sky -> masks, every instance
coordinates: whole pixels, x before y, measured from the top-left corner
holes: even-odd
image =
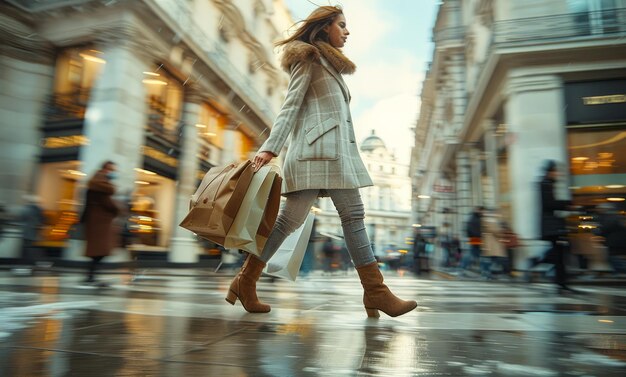
[[[414,136],[411,128],[415,126],[419,112],[419,97],[427,64],[432,58],[432,28],[434,23],[439,0],[349,0],[333,1],[329,4],[329,0],[311,0],[319,5],[342,5],[350,35],[343,49],[344,54],[357,65],[355,74],[343,76],[352,94],[351,109],[357,139],[359,143],[373,131],[382,138],[389,150],[394,152],[399,161],[408,164],[410,160],[410,153],[414,143]],[[296,22],[305,18],[317,7],[308,0],[284,0]]]

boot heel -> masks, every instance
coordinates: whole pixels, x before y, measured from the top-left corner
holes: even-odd
[[[368,316],[368,317],[373,318],[379,318],[380,316],[378,309],[372,308],[365,308],[366,312]]]
[[[237,299],[237,295],[231,290],[229,290],[225,300],[232,305],[235,305],[235,303]]]

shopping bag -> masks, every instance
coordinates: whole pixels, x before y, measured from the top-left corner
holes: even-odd
[[[210,241],[223,245],[226,236],[237,214],[254,174],[253,164],[249,160],[241,163],[212,168],[207,172],[198,188],[191,198],[190,205],[190,211],[180,224],[181,227],[185,228]]]
[[[225,238],[224,247],[241,249],[256,255],[260,255],[277,217],[280,201],[280,185],[276,186],[275,181],[281,184],[282,180],[279,175],[279,167],[274,165],[264,165],[254,175],[232,225]]]
[[[264,212],[263,217],[256,234],[257,249],[260,254],[270,234],[274,227],[278,213],[281,199],[282,178],[278,177],[273,180],[270,192],[269,199]]]
[[[304,223],[293,233],[287,237],[277,251],[267,263],[264,272],[269,275],[287,279],[291,281],[295,281],[301,266],[307,247],[310,237],[315,217],[313,213],[309,213]]]

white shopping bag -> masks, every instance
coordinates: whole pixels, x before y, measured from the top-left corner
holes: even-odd
[[[235,248],[247,251],[255,255],[260,255],[277,215],[280,199],[280,190],[272,192],[275,180],[280,180],[279,169],[276,165],[267,165],[260,168],[254,175],[252,179],[235,218],[225,238],[223,246],[226,248]],[[258,233],[269,206],[274,208],[273,218],[268,230],[266,230],[264,236]],[[272,193],[275,197],[270,197]]]
[[[315,216],[313,213],[309,213],[305,221],[295,232],[288,236],[277,251],[268,262],[264,270],[266,274],[273,276],[287,279],[291,281],[295,281],[301,266],[307,247],[310,237]]]

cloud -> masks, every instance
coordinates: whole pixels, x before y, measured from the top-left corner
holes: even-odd
[[[358,97],[366,100],[374,98],[380,99],[384,97],[394,96],[400,93],[418,93],[424,74],[419,68],[424,65],[415,57],[405,53],[396,53],[387,57],[383,60],[373,63],[366,60],[361,64],[356,60],[357,70],[353,76],[346,76],[345,78],[354,98]]]
[[[392,17],[383,17],[384,12],[380,9],[381,1],[365,0],[359,0],[357,1],[346,1],[344,5],[347,27],[351,34],[348,38],[348,41],[344,48],[344,52],[349,56],[356,60],[361,60],[372,56],[375,51],[373,47],[383,43],[393,30]]]
[[[374,129],[376,133],[385,143],[388,149],[394,152],[399,161],[403,163],[408,164],[410,160],[410,153],[414,143],[414,135],[411,129],[415,124],[419,107],[419,98],[417,94],[408,93],[404,93],[391,97],[387,97],[380,100],[372,107],[360,113],[355,120],[355,131],[359,144],[365,138],[371,134],[371,130]]]

